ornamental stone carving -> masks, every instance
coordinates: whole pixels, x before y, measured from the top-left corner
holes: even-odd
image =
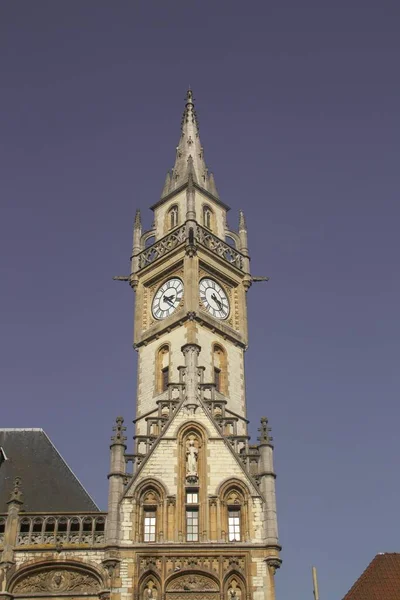
[[[28,575],[16,583],[12,591],[15,593],[41,593],[45,592],[52,593],[76,592],[90,594],[97,594],[100,590],[100,584],[93,574],[65,569],[52,569],[46,571],[38,572]]]
[[[175,579],[169,584],[167,588],[167,592],[184,592],[188,591],[203,592],[218,592],[219,590],[218,584],[210,578],[203,575],[195,574],[186,574],[188,575],[183,575]]]

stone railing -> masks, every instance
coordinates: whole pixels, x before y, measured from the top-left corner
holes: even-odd
[[[105,535],[106,513],[96,513],[94,514],[72,515],[68,514],[64,515],[35,515],[25,514],[19,518],[19,525],[17,539],[17,546],[34,545],[73,545],[82,544],[90,546],[105,544]]]
[[[154,261],[168,253],[185,241],[185,236],[186,226],[182,225],[174,230],[141,252],[138,256],[138,264],[139,270],[154,262]]]
[[[224,260],[241,270],[244,268],[244,256],[240,252],[212,233],[207,229],[197,224],[195,230],[194,241],[215,253]],[[186,225],[182,225],[171,232],[144,250],[137,256],[138,262],[138,269],[141,270],[158,259],[164,256],[181,244],[186,241]]]
[[[196,232],[196,241],[210,250],[222,258],[229,263],[242,270],[243,268],[243,255],[238,251],[203,227],[198,225]]]

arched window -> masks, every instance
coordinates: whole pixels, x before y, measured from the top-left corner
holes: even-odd
[[[223,520],[225,532],[224,536],[228,542],[234,542],[247,541],[249,536],[248,500],[248,491],[242,483],[231,480],[223,485],[220,493],[223,502],[224,512]]]
[[[156,542],[157,526],[157,508],[159,504],[159,498],[154,490],[150,490],[144,495],[143,502],[143,542]]]
[[[226,352],[222,346],[218,344],[214,344],[213,349],[213,380],[217,391],[227,396],[227,361]]]
[[[168,224],[170,229],[172,229],[176,227],[179,223],[179,210],[177,205],[174,205],[169,209],[168,214]]]
[[[212,230],[213,220],[213,213],[211,209],[208,205],[204,205],[203,208],[203,226],[209,229]]]
[[[156,377],[157,393],[162,393],[168,389],[168,385],[170,378],[170,349],[168,344],[164,344],[157,352],[156,359]]]

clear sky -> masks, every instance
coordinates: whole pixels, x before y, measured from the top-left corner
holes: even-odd
[[[112,275],[128,273],[134,209],[143,208],[145,225],[151,227],[150,205],[159,199],[166,171],[173,163],[187,85],[194,89],[206,160],[214,173],[222,200],[232,207],[228,224],[236,227],[238,209],[246,210],[253,274],[271,276],[268,284],[255,284],[249,292],[250,346],[247,356],[247,398],[254,442],[260,416],[268,415],[275,440],[279,523],[283,564],[277,575],[278,600],[312,599],[311,564],[317,565],[322,600],[339,600],[377,552],[400,551],[399,402],[399,129],[400,4],[396,1],[243,1],[25,0],[2,0],[0,8],[0,183],[1,195],[0,246],[1,275],[0,350],[1,420],[2,427],[43,427],[102,509],[106,507],[109,440],[114,418],[121,413],[127,421],[129,438],[133,435],[136,355],[132,349],[133,299],[129,285],[112,281]]]

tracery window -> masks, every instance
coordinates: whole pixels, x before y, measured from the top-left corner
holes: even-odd
[[[212,230],[213,220],[213,213],[211,209],[208,205],[204,205],[206,206],[203,206],[203,226],[209,229]]]
[[[179,211],[178,206],[174,205],[175,206],[172,206],[168,212],[169,220],[169,228],[172,229],[174,228],[178,225],[179,221]]]

